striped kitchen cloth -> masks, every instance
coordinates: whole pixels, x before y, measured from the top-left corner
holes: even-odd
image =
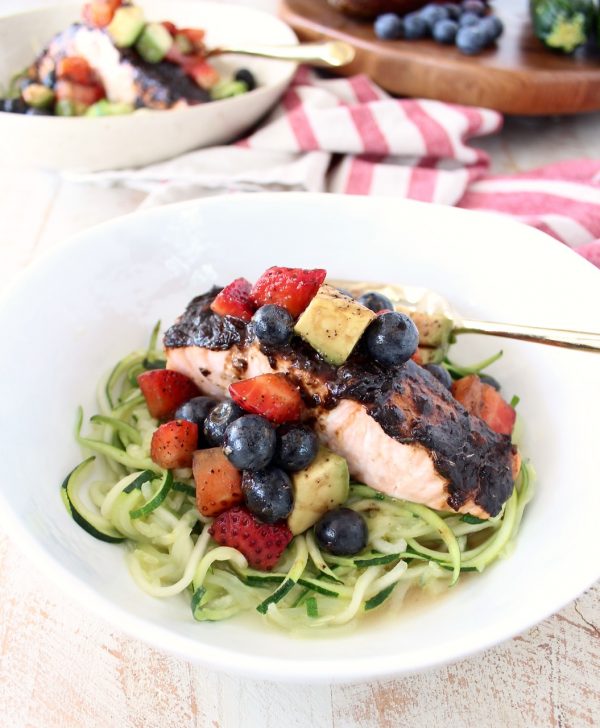
[[[553,164],[530,172],[507,175],[489,175],[489,155],[467,143],[476,136],[493,134],[501,128],[502,118],[498,112],[433,101],[392,98],[363,75],[345,79],[323,79],[305,67],[299,69],[294,81],[272,113],[248,137],[232,145],[199,150],[143,169],[76,175],[77,180],[129,185],[147,192],[145,206],[235,191],[298,190],[367,195],[390,195],[510,215],[557,238],[600,267],[600,160],[581,159]]]

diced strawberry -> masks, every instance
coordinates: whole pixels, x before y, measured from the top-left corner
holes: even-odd
[[[302,412],[303,402],[298,388],[293,385],[283,373],[270,373],[236,382],[230,385],[229,392],[233,401],[248,412],[260,415],[275,423],[280,424],[299,420]]]
[[[180,66],[184,68],[190,60],[190,55],[182,52],[182,50],[178,47],[177,43],[173,43],[165,56],[165,60]]]
[[[185,56],[189,60],[182,64],[185,71],[202,89],[209,90],[215,86],[221,78],[218,71],[206,61],[204,57],[200,56]]]
[[[177,33],[178,29],[176,25],[170,21],[161,21],[163,26],[167,29],[170,34],[170,35],[174,37]]]
[[[413,355],[412,354],[411,358],[416,364],[421,365],[423,364],[422,356],[418,348]]]
[[[90,85],[85,85],[65,80],[58,80],[55,85],[55,92],[57,100],[67,100],[77,102],[85,106],[89,106],[95,103],[105,97],[105,92],[102,86],[98,84]]]
[[[478,376],[473,374],[455,381],[452,386],[452,394],[465,408],[469,413],[483,419],[491,429],[500,434],[511,435],[516,417],[516,412],[491,385],[482,382]]]
[[[292,316],[296,318],[303,312],[317,292],[326,277],[326,271],[322,269],[315,269],[309,270],[296,268],[270,267],[257,281],[251,291],[251,298],[258,307],[267,304],[275,304],[286,308]]]
[[[116,11],[122,5],[122,0],[93,0],[84,5],[82,13],[84,21],[89,25],[100,28],[105,27],[110,24]]]
[[[95,83],[95,75],[91,67],[85,58],[78,56],[68,56],[59,60],[56,67],[56,75],[58,79],[63,79],[77,84],[88,85]]]
[[[151,444],[151,459],[162,468],[168,469],[192,467],[193,455],[198,446],[198,424],[186,420],[173,420],[159,426],[153,434]]]
[[[165,419],[171,416],[179,406],[200,394],[199,390],[192,380],[177,371],[164,369],[156,369],[144,372],[137,377],[138,384],[145,398],[148,409],[152,417],[159,419]]]
[[[187,38],[197,52],[205,52],[204,40],[205,36],[205,31],[201,29],[191,28],[181,28],[177,31],[181,34],[187,37]]]
[[[237,507],[225,511],[215,519],[209,529],[209,533],[218,544],[234,548],[240,551],[247,558],[250,567],[269,572],[277,563],[293,536],[286,523],[267,524],[260,521],[256,518],[246,509],[242,507]]]
[[[244,278],[238,278],[223,289],[216,297],[210,306],[212,311],[222,316],[233,316],[249,322],[252,318],[255,308],[250,299],[251,283]]]
[[[224,454],[221,447],[198,450],[193,454],[193,474],[196,487],[196,503],[198,511],[204,516],[213,517],[243,501],[243,496],[241,488],[242,476],[241,472],[232,465]]]

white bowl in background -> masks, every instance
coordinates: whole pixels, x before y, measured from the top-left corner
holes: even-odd
[[[163,111],[141,110],[130,115],[112,117],[78,118],[31,116],[0,112],[0,134],[3,164],[23,165],[54,169],[84,171],[141,166],[176,156],[192,149],[229,142],[251,127],[274,105],[291,80],[297,64],[290,62],[244,56],[225,55],[212,61],[225,76],[242,67],[249,68],[256,76],[259,85],[256,90],[240,96],[190,107]],[[139,0],[148,20],[170,20],[183,27],[206,28],[208,46],[245,41],[272,44],[296,44],[298,39],[288,26],[271,14],[248,7],[205,0]],[[0,88],[6,88],[12,76],[31,64],[52,36],[80,18],[81,4],[61,5],[0,17]]]
[[[454,355],[458,361],[473,362],[502,348],[506,354],[490,371],[501,380],[506,397],[518,393],[525,427],[522,452],[533,461],[539,477],[536,496],[527,509],[515,552],[482,574],[463,580],[444,596],[395,615],[371,618],[353,633],[299,640],[263,624],[256,614],[220,623],[194,623],[186,595],[160,601],[140,591],[127,571],[123,547],[95,541],[67,516],[59,495],[60,481],[81,457],[71,434],[76,407],[82,403],[88,416],[95,412],[94,393],[98,378],[121,356],[144,344],[156,319],[168,326],[195,294],[241,275],[253,280],[270,264],[327,268],[332,277],[412,283],[440,291],[466,316],[568,328],[599,329],[600,273],[580,257],[544,234],[501,217],[395,199],[287,194],[211,198],[137,213],[83,232],[31,267],[0,304],[0,327],[4,351],[1,384],[3,454],[0,478],[0,515],[16,543],[64,590],[120,630],[186,658],[221,670],[266,679],[311,682],[356,681],[412,672],[463,657],[507,639],[561,608],[600,577],[598,438],[600,387],[598,355],[473,335],[462,337]]]

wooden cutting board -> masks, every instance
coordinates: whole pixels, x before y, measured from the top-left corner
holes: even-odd
[[[355,47],[357,54],[353,63],[338,71],[345,75],[365,73],[386,90],[398,95],[428,98],[495,109],[505,113],[530,115],[569,114],[600,109],[600,54],[591,52],[577,57],[560,55],[547,50],[532,34],[528,14],[528,0],[501,0],[493,5],[505,25],[505,31],[495,48],[488,49],[478,56],[465,56],[452,46],[442,46],[431,40],[415,41],[381,41],[374,35],[372,23],[356,21],[333,10],[325,0],[281,0],[280,16],[292,26],[302,40],[313,41],[327,38],[347,41]]]

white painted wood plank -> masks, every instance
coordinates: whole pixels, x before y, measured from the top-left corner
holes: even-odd
[[[198,668],[126,637],[63,596],[58,585],[49,583],[5,538],[0,537],[0,708],[9,721],[1,726],[55,728],[76,724],[80,728],[127,726],[155,728],[206,726],[257,728],[428,728],[439,725],[479,728],[490,725],[511,728],[582,727],[600,724],[600,586],[595,587],[570,606],[523,635],[483,654],[448,667],[397,680],[348,686],[294,686],[239,679]]]
[[[134,211],[141,204],[146,194],[132,189],[103,187],[92,185],[81,185],[68,181],[62,181],[57,187],[52,207],[47,216],[44,228],[39,238],[38,248],[40,252],[54,246],[72,235],[92,226]]]
[[[10,283],[18,272],[34,259],[37,244],[50,213],[58,185],[56,179],[53,175],[32,170],[9,169],[0,167],[0,220],[2,220],[2,232],[0,236],[0,290]]]

